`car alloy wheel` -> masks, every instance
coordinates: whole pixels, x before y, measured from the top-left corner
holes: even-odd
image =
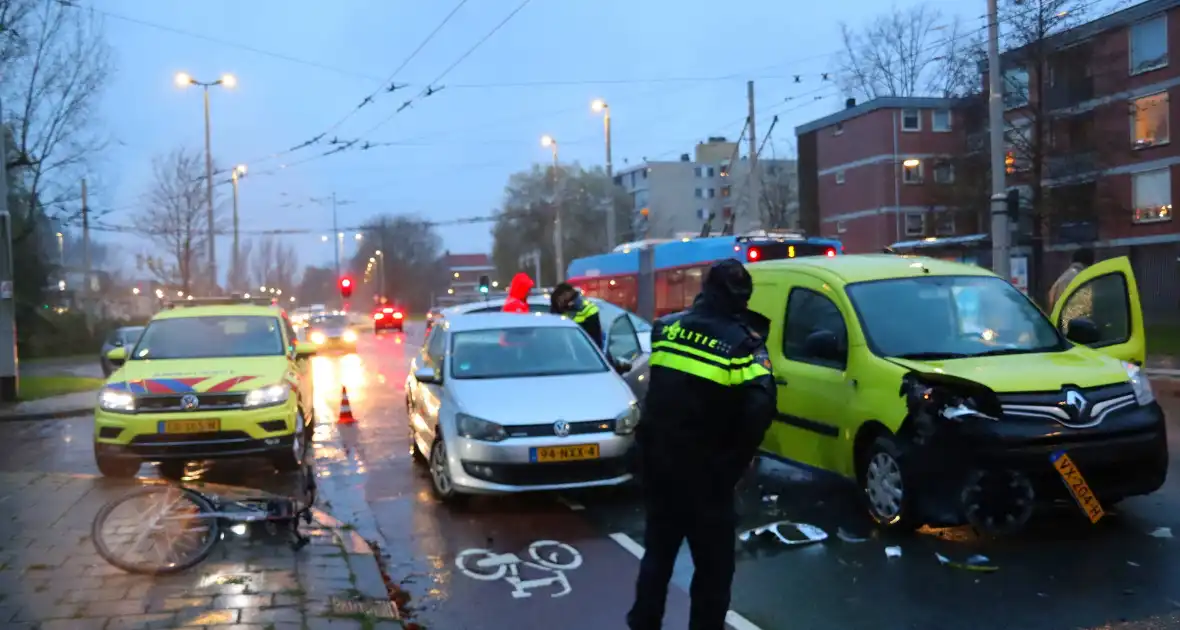
[[[430,460],[430,470],[433,490],[437,496],[445,501],[454,498],[456,495],[448,462],[446,445],[443,439],[437,438],[432,446]]]
[[[869,508],[877,519],[885,525],[895,521],[901,516],[904,496],[904,486],[900,463],[889,453],[878,450],[872,454],[865,471],[864,489],[867,499]]]

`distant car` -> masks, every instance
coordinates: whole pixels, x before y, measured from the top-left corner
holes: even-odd
[[[491,313],[449,318],[435,326],[413,372],[407,377],[406,390],[412,453],[428,464],[435,496],[450,502],[471,494],[489,494],[620,485],[629,481],[634,431],[641,417],[637,398],[618,374],[631,369],[625,361],[609,361],[572,320],[552,315],[524,316],[513,314]]]
[[[373,314],[373,320],[374,332],[378,332],[386,330],[395,330],[399,332],[404,332],[405,313],[401,308],[389,306],[384,306],[375,310]]]
[[[327,350],[334,349],[349,351],[355,351],[358,337],[347,314],[325,315],[314,317],[309,321],[307,329],[307,339],[317,347]]]
[[[109,377],[117,368],[107,357],[108,353],[115,348],[132,348],[138,340],[144,329],[143,325],[118,328],[109,334],[100,351],[100,361],[104,377]]]

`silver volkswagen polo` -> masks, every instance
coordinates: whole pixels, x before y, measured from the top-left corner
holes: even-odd
[[[568,319],[548,314],[487,313],[448,318],[435,325],[406,385],[411,450],[415,457],[429,465],[435,495],[446,501],[472,494],[504,493],[617,485],[630,481],[629,455],[640,414],[636,397],[620,375],[632,367],[623,360],[613,365],[580,328]]]

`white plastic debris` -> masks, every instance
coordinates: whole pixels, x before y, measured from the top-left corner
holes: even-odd
[[[848,543],[860,543],[865,542],[867,538],[857,536],[848,532],[842,528],[838,528],[837,537],[841,540]]]
[[[902,550],[900,546],[891,546],[885,548],[885,553],[888,558],[900,558],[902,555]]]
[[[1150,536],[1157,538],[1173,538],[1172,531],[1170,527],[1158,527],[1149,533]]]
[[[793,546],[810,544],[820,542],[828,538],[828,534],[822,529],[813,525],[802,523],[796,523],[788,521],[780,521],[742,532],[738,537],[743,542],[748,542],[755,537],[774,536],[780,543]]]

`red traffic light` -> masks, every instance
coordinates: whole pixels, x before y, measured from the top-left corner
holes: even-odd
[[[349,277],[345,277],[340,279],[339,284],[340,291],[342,296],[346,298],[351,296],[353,285],[352,281]]]

